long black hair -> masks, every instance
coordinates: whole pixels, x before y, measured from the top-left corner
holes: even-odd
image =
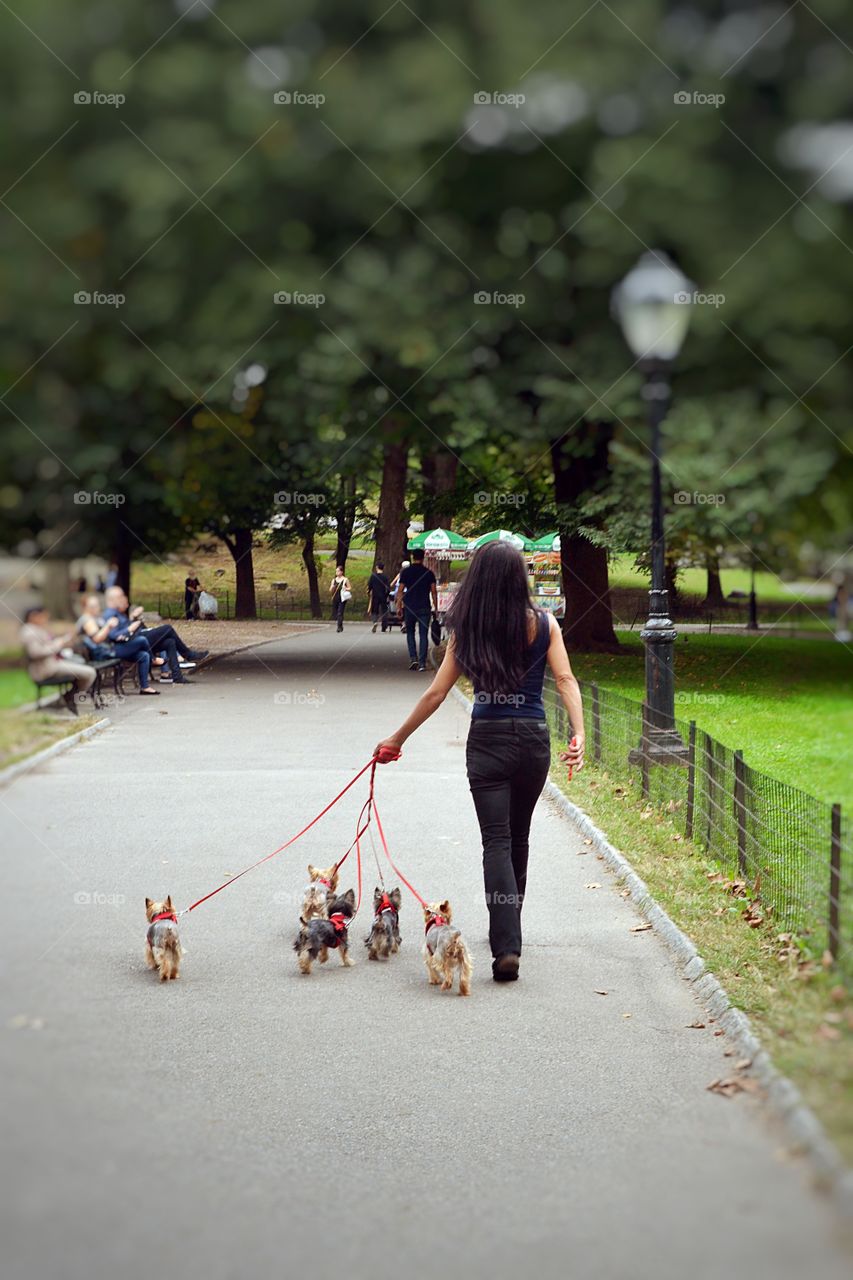
[[[529,666],[528,658],[530,614],[533,609],[525,564],[519,552],[508,542],[498,541],[484,545],[476,551],[448,613],[447,626],[453,637],[454,654],[462,670],[483,692],[509,694],[515,693],[521,685]]]

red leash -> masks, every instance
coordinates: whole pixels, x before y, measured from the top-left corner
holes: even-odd
[[[384,852],[393,870],[397,876],[406,886],[421,905],[426,908],[428,904],[403,874],[395,864],[390,854],[378,810],[374,802],[373,807],[373,811],[376,821],[377,828]]]
[[[190,906],[180,911],[180,915],[188,913],[217,894],[243,876],[289,847],[305,834],[337,803],[368,769],[372,769],[371,778],[371,796],[362,811],[371,804],[373,789],[373,779],[377,762],[387,762],[380,757],[375,757],[364,766],[338,794],[300,831],[277,849],[230,878],[215,889],[197,900]],[[355,844],[357,844],[362,832],[357,834]],[[359,853],[359,886],[360,884],[360,851]],[[344,857],[348,856],[349,849]]]

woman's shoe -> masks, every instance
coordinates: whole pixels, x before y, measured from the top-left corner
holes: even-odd
[[[520,957],[514,953],[505,953],[495,958],[492,965],[493,979],[497,982],[508,982],[517,980],[519,976],[519,965]]]
[[[139,689],[139,695],[160,696],[159,690],[155,689],[151,685]]]

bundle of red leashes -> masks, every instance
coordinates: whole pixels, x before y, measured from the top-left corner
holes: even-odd
[[[228,879],[216,888],[177,913],[179,917],[190,912],[253,870],[276,856],[295,843],[332,809],[366,772],[370,771],[369,794],[358,816],[355,839],[335,865],[335,871],[340,868],[355,848],[357,861],[357,899],[354,915],[359,910],[362,893],[362,871],[361,842],[373,820],[385,855],[392,869],[400,880],[410,891],[422,906],[427,905],[425,900],[396,866],[390,854],[375,799],[375,775],[377,766],[399,759],[401,753],[392,754],[383,749],[360,769],[350,781],[310,822],[281,846]]]

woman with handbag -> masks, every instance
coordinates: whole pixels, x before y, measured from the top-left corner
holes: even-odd
[[[353,597],[350,583],[344,572],[343,566],[337,565],[335,576],[332,580],[329,590],[332,597],[332,619],[337,621],[337,631],[342,633],[344,614],[346,603]]]

